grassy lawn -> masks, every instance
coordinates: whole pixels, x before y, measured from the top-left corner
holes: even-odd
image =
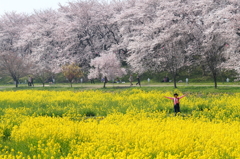
[[[28,86],[24,84],[20,84],[18,88],[17,88],[13,85],[0,85],[0,91],[7,91],[28,90],[39,90],[60,91],[74,91],[95,90],[99,90],[106,91],[117,92],[125,90],[138,89],[146,91],[157,90],[174,92],[176,90],[173,86],[173,83],[148,83],[143,81],[142,83],[142,87],[141,87],[134,85],[131,88],[128,83],[122,84],[113,83],[109,83],[105,86],[108,88],[103,88],[103,84],[102,83],[98,83],[94,84],[86,83],[81,84],[79,83],[75,84],[74,83],[72,89],[68,83],[54,84],[50,85],[46,84],[44,88],[40,83],[36,83],[34,87],[28,87]],[[213,83],[188,83],[190,84],[182,83],[177,83],[177,90],[178,90],[185,93],[235,93],[240,92],[240,85],[239,85],[235,83],[219,83],[217,89],[214,88]]]

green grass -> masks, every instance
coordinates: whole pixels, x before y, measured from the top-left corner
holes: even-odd
[[[187,86],[189,87],[185,86],[179,86],[177,89],[178,90],[185,93],[235,93],[240,92],[240,87],[234,87],[222,86],[216,89],[211,86]],[[141,87],[143,88],[139,88],[137,89],[141,89],[145,91],[157,90],[166,91],[170,91],[174,92],[176,90],[175,88],[171,87]]]
[[[73,84],[72,88],[68,83],[52,85],[48,85],[44,87],[41,86],[41,84],[35,84],[35,87],[29,87],[26,85],[22,84],[21,83],[17,89],[14,85],[0,85],[0,91],[8,91],[29,90],[38,90],[59,91],[75,91],[94,90],[98,90],[116,92],[120,92],[125,90],[138,89],[146,91],[156,90],[163,91],[170,91],[174,92],[176,90],[173,86],[173,83],[155,83],[147,84],[143,82],[142,87],[136,86],[135,85],[131,87],[127,84],[116,84],[108,83],[104,89],[102,83],[91,84],[87,83],[81,84]],[[231,83],[219,84],[217,89],[215,89],[212,83],[191,83],[187,85],[184,83],[178,83],[177,86],[177,90],[178,90],[185,93],[235,93],[240,92],[240,85],[234,84],[236,83]]]

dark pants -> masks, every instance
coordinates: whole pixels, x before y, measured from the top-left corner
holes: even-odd
[[[140,79],[137,79],[137,81],[136,85],[142,85],[140,83]]]
[[[141,84],[139,79],[138,82],[137,81],[136,85],[140,84],[139,85]]]
[[[178,103],[174,105],[174,109],[175,113],[176,113],[180,112],[180,108],[179,103]]]

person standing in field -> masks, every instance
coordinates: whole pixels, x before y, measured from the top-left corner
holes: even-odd
[[[31,86],[32,79],[30,75],[28,78],[28,86]]]
[[[95,84],[95,83],[94,79],[90,79],[91,84]]]
[[[132,84],[133,80],[133,78],[132,73],[129,78],[130,86],[134,85]]]
[[[104,76],[104,89],[106,86],[106,82],[107,84],[108,80],[106,76]]]
[[[180,99],[186,96],[187,95],[183,95],[179,97],[178,96],[177,92],[176,94],[175,92],[174,97],[169,97],[163,96],[166,98],[173,100],[174,105],[174,109],[175,115],[180,112]]]
[[[137,77],[137,81],[136,85],[139,85],[141,88],[140,78],[138,74]]]
[[[34,80],[32,76],[31,79],[31,84],[34,88],[34,84],[33,80]]]

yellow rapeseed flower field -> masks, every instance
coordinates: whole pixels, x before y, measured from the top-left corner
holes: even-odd
[[[118,92],[88,91],[79,92],[63,91],[10,91],[0,92],[0,113],[1,117],[0,128],[0,158],[14,159],[112,159],[118,158],[120,159],[153,159],[172,158],[176,159],[187,158],[213,159],[240,158],[240,112],[238,106],[240,102],[239,97],[240,93],[228,94],[191,94],[181,100],[181,113],[176,116],[173,112],[173,102],[162,96],[172,96],[172,92],[152,91],[143,91],[136,89]],[[182,93],[176,90],[181,95]]]

